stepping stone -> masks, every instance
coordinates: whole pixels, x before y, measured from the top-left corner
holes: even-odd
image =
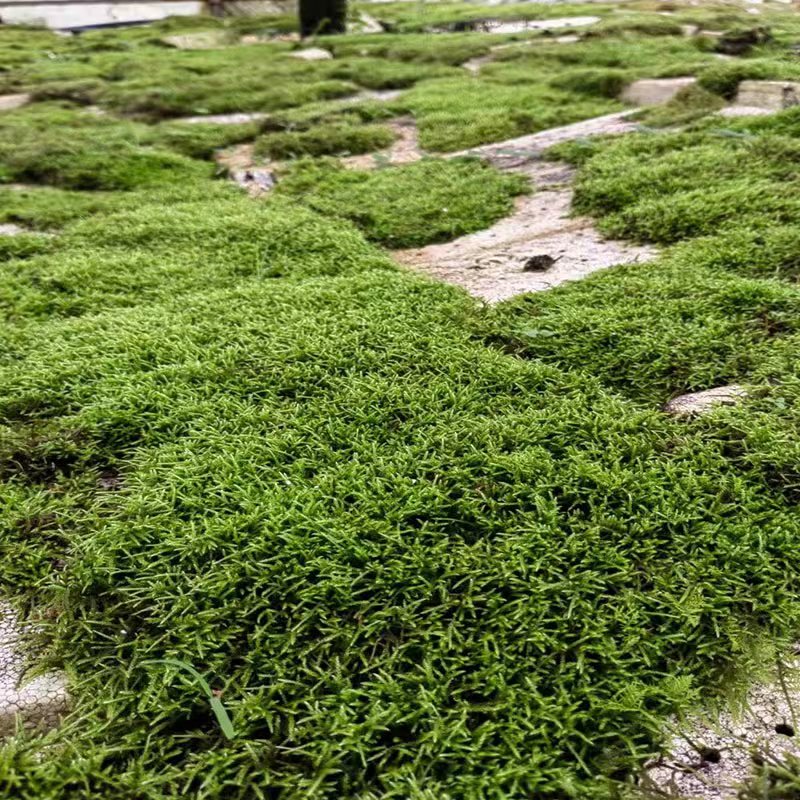
[[[698,392],[683,395],[673,398],[662,407],[664,412],[677,416],[693,416],[705,414],[719,406],[733,406],[738,404],[747,397],[747,390],[741,385],[734,384],[726,386],[718,387]]]
[[[680,77],[665,79],[649,79],[637,80],[624,89],[620,97],[623,102],[638,106],[646,106],[659,105],[667,102],[673,98],[683,89],[696,83],[696,77]]]
[[[18,94],[0,95],[0,112],[14,110],[23,106],[29,103],[32,95],[24,93],[22,94]]]
[[[25,654],[22,649],[24,630],[14,609],[6,603],[0,603],[0,736],[8,736],[14,733],[18,725],[26,729],[47,730],[56,727],[70,706],[65,674],[58,672],[50,672],[26,679],[27,664]]]
[[[639,129],[638,124],[630,119],[635,112],[631,110],[627,110],[584,120],[567,125],[549,129],[496,143],[488,144],[451,154],[451,156],[472,156],[486,159],[499,168],[506,169],[538,159],[547,148],[563,142],[599,135],[616,135],[633,132]]]
[[[755,107],[776,111],[784,109],[800,104],[800,82],[776,81],[744,80],[739,85],[736,100],[736,106]]]
[[[322,48],[307,48],[294,51],[287,54],[290,57],[307,61],[320,61],[333,59],[333,54],[329,51]]]

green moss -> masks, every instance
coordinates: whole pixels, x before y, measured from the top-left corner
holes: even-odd
[[[163,122],[153,128],[152,137],[153,143],[193,158],[204,159],[211,158],[216,151],[236,144],[254,139],[260,130],[259,122],[252,122],[237,124],[191,123],[192,124]]]
[[[303,156],[318,156],[359,154],[379,150],[389,146],[394,141],[395,136],[391,129],[383,125],[356,125],[343,122],[318,125],[307,130],[269,133],[262,135],[256,142],[256,155],[280,159],[296,158]]]
[[[208,167],[172,152],[146,145],[148,131],[131,123],[125,124],[85,111],[47,104],[39,104],[5,114],[0,119],[0,180],[6,182],[41,183],[81,190],[127,190],[210,175]]]
[[[484,228],[511,211],[513,196],[526,191],[527,183],[521,176],[504,175],[480,161],[469,159],[438,160],[426,159],[418,163],[366,172],[347,170],[330,163],[302,163],[291,169],[278,183],[277,194],[296,198],[318,212],[351,220],[363,230],[368,238],[391,247],[412,247],[449,239]]]
[[[554,78],[550,83],[554,88],[567,91],[607,98],[616,98],[628,82],[628,77],[626,73],[620,70],[608,69],[592,69],[590,70],[574,70]]]
[[[49,738],[23,732],[5,743],[0,760],[0,794],[28,800],[292,797],[317,800],[518,797],[610,800],[660,745],[666,720],[725,690],[732,668],[746,666],[762,635],[778,648],[797,640],[800,560],[800,360],[795,111],[762,120],[713,121],[678,132],[578,142],[557,150],[581,165],[576,202],[608,231],[673,243],[655,263],[632,265],[486,309],[458,290],[401,270],[363,235],[393,246],[424,244],[485,227],[507,212],[524,183],[472,160],[435,161],[365,173],[345,172],[329,162],[296,163],[269,199],[256,202],[178,151],[206,157],[224,139],[253,131],[154,125],[44,103],[2,117],[3,142],[24,143],[18,156],[3,148],[2,168],[59,159],[46,178],[70,183],[90,165],[94,184],[132,186],[138,158],[158,153],[178,160],[174,178],[120,191],[0,188],[0,218],[59,234],[7,241],[0,285],[0,586],[43,630],[48,663],[68,668],[76,710]],[[336,38],[333,62],[296,63],[279,43],[188,54],[154,45],[165,32],[219,24],[206,19],[73,37],[15,31],[8,83],[157,116],[273,108],[271,125],[303,128],[381,119],[382,109],[317,100],[340,67],[360,83],[369,60],[452,63],[458,52],[482,52],[497,39],[475,34],[403,38],[402,34]],[[622,32],[563,47],[539,42],[506,51],[480,75],[425,76],[407,94],[429,143],[455,148],[579,119],[620,106],[550,82],[575,71],[621,71],[632,77],[690,73],[713,59],[678,36],[632,34],[627,13]],[[658,410],[671,394],[726,382],[747,383],[747,401],[696,420],[670,418]],[[386,18],[411,28],[496,13],[473,5],[386,5]],[[198,687],[156,659],[179,658],[205,675],[232,716],[236,736],[226,740]],[[764,8],[781,46],[798,34],[797,17]],[[745,15],[707,6],[681,10],[675,21]],[[501,7],[499,15],[564,15],[563,6]],[[84,96],[70,82],[95,81]],[[268,21],[235,23],[265,31]]]

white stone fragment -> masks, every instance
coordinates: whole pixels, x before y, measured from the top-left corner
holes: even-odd
[[[747,397],[748,392],[742,385],[732,384],[701,391],[682,395],[674,398],[664,405],[663,410],[668,413],[679,416],[700,415],[708,412],[719,406],[732,406],[738,404]]]
[[[31,98],[30,94],[21,93],[21,94],[0,95],[0,112],[14,110],[23,106],[30,102]]]
[[[231,36],[227,31],[219,30],[210,30],[191,33],[179,34],[167,36],[162,39],[164,43],[181,50],[200,50],[217,49],[225,46],[231,43]]]
[[[307,61],[320,61],[333,59],[333,54],[329,51],[325,49],[312,47],[293,51],[287,54],[291,57]]]

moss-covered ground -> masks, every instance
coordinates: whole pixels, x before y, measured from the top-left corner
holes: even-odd
[[[0,586],[41,627],[45,663],[66,668],[75,711],[46,738],[21,732],[0,749],[0,795],[16,798],[273,798],[438,800],[618,798],[659,743],[665,718],[717,695],[768,643],[779,650],[800,632],[800,288],[799,113],[736,121],[710,116],[741,77],[795,77],[798,16],[764,8],[775,39],[734,62],[719,60],[706,43],[681,36],[682,23],[715,28],[752,24],[752,16],[729,6],[674,4],[668,17],[654,3],[578,6],[379,5],[367,10],[396,26],[393,33],[327,39],[336,58],[314,63],[290,58],[291,41],[236,45],[239,36],[286,31],[291,20],[181,20],[61,39],[44,31],[0,28],[1,91],[31,91],[34,103],[0,115],[0,220],[29,229],[23,236],[0,235]],[[525,183],[472,159],[429,159],[368,174],[339,168],[333,156],[387,143],[385,118],[413,113],[428,151],[447,152],[617,110],[617,89],[636,77],[697,74],[702,87],[649,120],[647,130],[621,139],[571,143],[553,154],[579,165],[575,204],[610,234],[663,245],[658,261],[608,270],[581,282],[485,308],[460,291],[398,269],[384,248],[437,242],[486,227],[507,213]],[[584,41],[560,46],[544,34],[422,33],[425,27],[500,15],[516,18],[591,13],[603,20]],[[253,201],[215,169],[214,150],[242,141],[290,162],[273,194]],[[749,386],[747,402],[697,419],[673,419],[659,409],[672,395],[734,382]],[[230,43],[204,52],[169,48],[163,36],[210,28],[227,34]],[[269,119],[238,125],[184,124],[175,117],[229,112],[267,112]],[[204,675],[232,719],[230,739],[192,674],[171,658]],[[499,43],[509,44],[476,77],[457,65]],[[383,87],[404,89],[399,98],[354,106],[342,98]]]

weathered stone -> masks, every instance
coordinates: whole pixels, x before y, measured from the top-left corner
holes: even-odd
[[[269,115],[262,112],[239,112],[235,113],[214,115],[205,115],[177,118],[173,121],[185,124],[201,124],[236,125],[259,121],[266,119]]]
[[[333,54],[329,51],[322,48],[305,48],[288,53],[289,56],[295,58],[307,61],[320,61],[333,59]]]
[[[24,632],[14,609],[6,603],[0,603],[0,736],[12,735],[19,724],[22,728],[45,730],[55,727],[68,709],[69,701],[65,677],[62,673],[50,672],[26,680],[26,658],[21,646]]]
[[[229,32],[221,30],[212,30],[190,33],[170,35],[162,38],[162,42],[170,46],[183,50],[201,50],[216,49],[224,47],[232,42],[231,36]]]
[[[471,31],[498,34],[507,34],[525,32],[540,31],[544,32],[592,26],[600,21],[600,17],[588,16],[578,16],[574,17],[554,18],[543,20],[502,20],[498,19],[464,20],[433,27],[428,32],[439,33],[466,32]]]
[[[734,118],[752,116],[761,116],[773,113],[772,109],[768,109],[752,106],[742,106],[737,104],[725,107],[716,112],[721,116],[727,118]]]
[[[369,14],[362,12],[357,19],[347,24],[348,32],[364,34],[383,33],[385,28],[379,21]]]
[[[800,104],[800,82],[744,80],[739,85],[736,101],[736,105],[762,108],[776,111]]]
[[[629,85],[621,94],[621,100],[632,105],[641,106],[647,106],[658,105],[669,101],[683,89],[696,83],[696,77],[680,77],[665,79],[646,79],[638,80]]]
[[[8,95],[0,95],[0,111],[10,111],[22,107],[32,100],[30,94],[10,94]]]
[[[733,384],[679,396],[672,399],[663,406],[663,410],[667,413],[679,416],[691,416],[704,414],[720,406],[735,406],[747,397],[747,390],[740,385]]]

